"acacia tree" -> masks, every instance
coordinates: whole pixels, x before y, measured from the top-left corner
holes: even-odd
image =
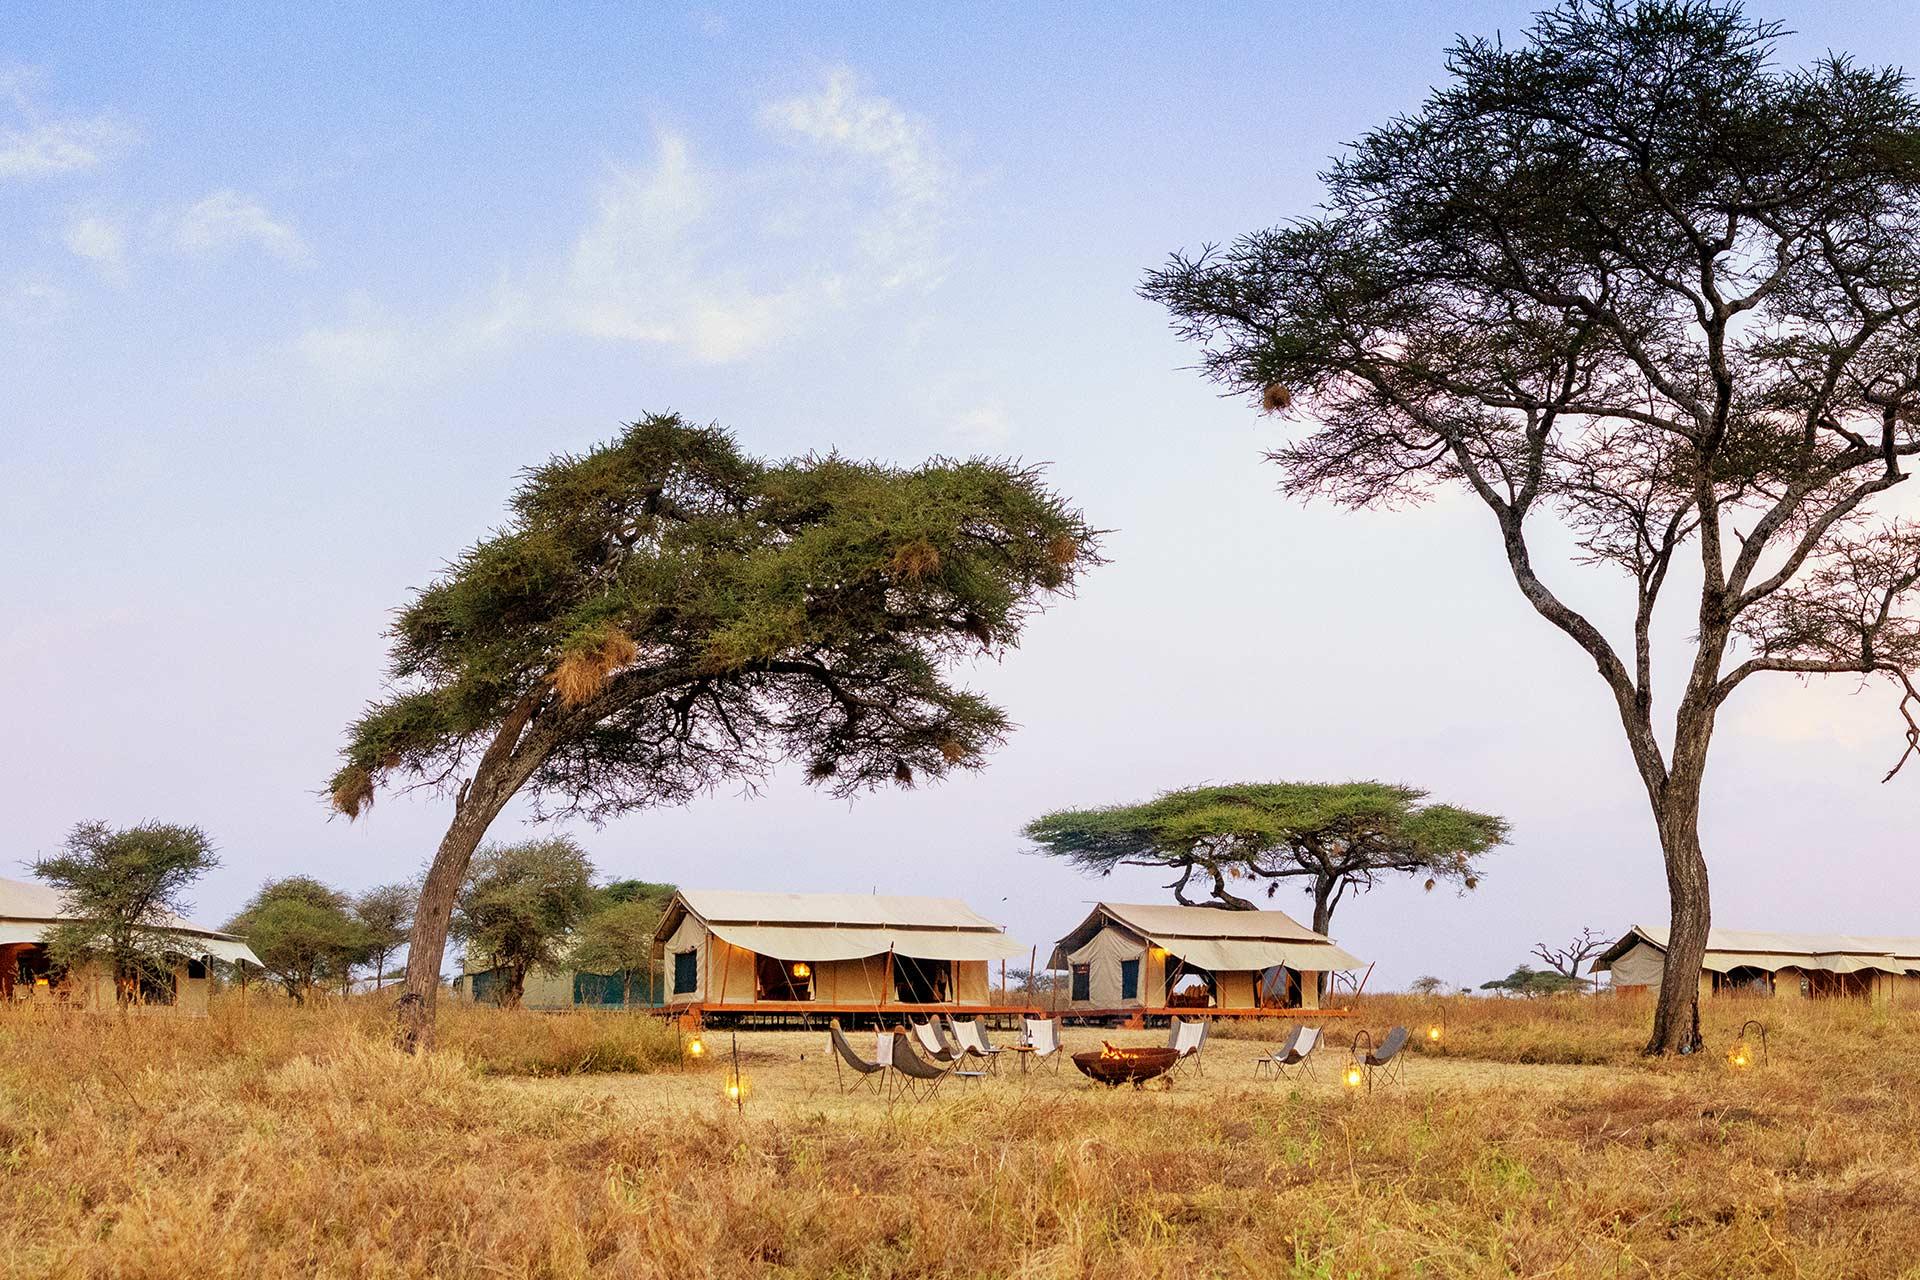
[[[1871,518],[1878,498],[1903,481],[1920,441],[1920,113],[1901,73],[1832,57],[1795,71],[1771,64],[1777,25],[1746,18],[1738,5],[1690,0],[1600,1],[1544,12],[1520,43],[1463,37],[1449,53],[1450,80],[1413,113],[1366,134],[1327,174],[1328,202],[1321,214],[1172,259],[1142,287],[1203,350],[1209,377],[1304,426],[1272,454],[1288,492],[1358,508],[1389,507],[1451,485],[1474,495],[1492,515],[1511,574],[1528,604],[1587,654],[1609,693],[1651,808],[1665,862],[1673,927],[1648,1053],[1698,1048],[1697,982],[1712,915],[1698,813],[1717,713],[1737,688],[1760,672],[1857,673],[1890,677],[1907,721],[1904,761],[1920,741],[1907,674],[1920,656],[1920,631],[1905,608],[1920,571],[1920,535],[1904,520]],[[1547,582],[1535,561],[1539,525],[1555,521],[1577,541],[1580,562],[1622,571],[1624,647]],[[1686,661],[1665,742],[1656,728],[1652,627],[1669,583],[1689,594]]]
[[[651,1001],[654,988],[654,937],[667,905],[676,891],[676,885],[627,880],[613,882],[596,891],[596,904],[579,926],[570,957],[575,967],[592,973],[619,974],[622,984],[622,1005],[631,1006],[636,975],[644,980]]]
[[[194,881],[219,864],[211,839],[200,828],[152,822],[118,830],[98,821],[77,824],[67,836],[60,853],[33,861],[31,871],[62,892],[71,918],[48,928],[43,936],[52,960],[61,970],[72,970],[97,957],[112,967],[117,1001],[124,1004],[137,998],[142,975],[161,976],[171,971],[171,956],[178,945],[166,932],[189,907],[184,894]]]
[[[348,986],[353,966],[364,962],[370,951],[368,934],[353,916],[348,896],[312,877],[299,875],[267,881],[224,928],[243,937],[265,968],[297,1003],[305,1004],[314,992],[335,981]]]
[[[329,784],[334,806],[350,817],[364,812],[380,785],[440,788],[454,796],[452,820],[425,877],[412,929],[398,1040],[408,1049],[427,1044],[450,912],[470,859],[493,820],[524,789],[537,817],[576,813],[592,819],[686,799],[724,780],[755,782],[785,758],[802,762],[811,781],[840,795],[979,767],[1010,726],[991,702],[948,681],[949,662],[1010,647],[1044,597],[1064,592],[1097,560],[1095,531],[1028,467],[987,460],[939,460],[908,468],[815,455],[775,464],[745,456],[726,433],[660,414],[582,456],[559,456],[525,474],[504,528],[469,549],[403,610],[393,628],[388,693],[351,727],[342,765]]]
[[[1171,791],[1143,804],[1054,812],[1030,822],[1023,831],[1040,853],[1062,858],[1083,871],[1104,875],[1123,865],[1173,869],[1179,876],[1169,885],[1178,903],[1253,910],[1257,903],[1230,890],[1229,881],[1265,882],[1269,897],[1287,880],[1301,881],[1313,901],[1313,930],[1328,934],[1336,907],[1349,890],[1367,891],[1385,874],[1421,876],[1430,890],[1443,880],[1469,890],[1478,883],[1478,856],[1505,842],[1508,826],[1501,818],[1448,805],[1423,803],[1426,791],[1372,781],[1337,784],[1273,783],[1209,786]],[[1208,900],[1195,902],[1187,892],[1197,874]]]
[[[415,900],[415,888],[405,884],[388,884],[367,890],[355,897],[352,904],[352,915],[364,932],[368,951],[368,963],[373,969],[376,991],[382,987],[388,961],[404,943],[410,930]]]
[[[1532,953],[1547,963],[1553,971],[1569,978],[1580,979],[1582,964],[1608,948],[1612,939],[1586,926],[1564,946],[1554,947],[1545,942],[1536,943]]]
[[[586,852],[571,837],[561,837],[482,847],[472,860],[469,873],[458,894],[450,924],[452,934],[463,943],[469,956],[483,958],[500,979],[497,1000],[510,1009],[520,1005],[527,975],[533,968],[554,969],[566,955],[574,931],[595,903],[594,870]]]

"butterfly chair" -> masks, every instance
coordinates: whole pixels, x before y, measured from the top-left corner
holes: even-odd
[[[1297,1075],[1303,1075],[1312,1069],[1311,1056],[1321,1042],[1321,1031],[1317,1028],[1297,1025],[1277,1050],[1255,1060],[1254,1069],[1255,1078],[1259,1079],[1268,1074],[1275,1079],[1284,1078],[1290,1069]]]
[[[1352,1051],[1355,1062],[1365,1069],[1367,1089],[1372,1092],[1375,1072],[1379,1072],[1384,1083],[1404,1082],[1404,1050],[1409,1038],[1408,1028],[1402,1025],[1390,1028],[1376,1047],[1372,1045],[1370,1035],[1365,1030],[1356,1034]],[[1360,1052],[1363,1037],[1369,1042],[1365,1053]]]
[[[961,1051],[948,1042],[937,1019],[929,1019],[922,1022],[909,1022],[912,1032],[919,1049],[935,1062],[949,1064],[956,1062],[961,1057]]]
[[[1057,1074],[1066,1056],[1059,1017],[1044,1019],[1026,1016],[1023,1020],[1023,1034],[1025,1043],[1030,1047],[1030,1057],[1043,1065],[1051,1064]]]
[[[1178,1055],[1173,1068],[1189,1067],[1197,1074],[1204,1074],[1201,1067],[1200,1055],[1207,1039],[1209,1023],[1202,1019],[1190,1020],[1176,1017],[1171,1020],[1169,1039],[1167,1047],[1176,1051]]]
[[[831,1019],[829,1027],[836,1073],[836,1081],[842,1092],[850,1092],[863,1086],[871,1085],[878,1091],[889,1065],[887,1059],[891,1044],[890,1038],[883,1035],[879,1040],[881,1048],[878,1060],[870,1062],[862,1058],[847,1039],[837,1019]],[[853,1072],[851,1082],[847,1078],[847,1071]]]
[[[966,1058],[977,1059],[989,1069],[997,1073],[998,1065],[997,1055],[1002,1051],[990,1043],[986,1036],[984,1024],[977,1019],[959,1020],[950,1018],[949,1023],[955,1041]]]
[[[949,1078],[979,1082],[985,1079],[984,1071],[955,1068],[945,1069],[920,1057],[914,1050],[912,1041],[903,1034],[895,1033],[892,1055],[892,1065],[899,1079],[899,1089],[916,1099],[931,1098],[942,1082]]]

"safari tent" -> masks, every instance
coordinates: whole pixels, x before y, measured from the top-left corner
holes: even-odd
[[[1325,974],[1359,968],[1362,962],[1281,911],[1103,903],[1056,945],[1049,967],[1069,975],[1063,1012],[1091,1017],[1167,1015],[1202,1010],[1224,1015],[1254,1016],[1320,1009]]]
[[[99,964],[56,977],[43,937],[51,926],[76,918],[57,889],[38,883],[0,878],[0,1000],[55,999],[83,1008],[110,1009],[116,1008],[116,975]],[[173,915],[152,931],[172,963],[170,972],[142,977],[139,1002],[151,1006],[168,1006],[189,1014],[205,1014],[209,997],[208,964],[209,960],[259,962],[241,937],[213,930]]]
[[[536,967],[526,974],[520,1006],[534,1010],[646,1008],[656,1007],[660,1004],[661,986],[659,973],[635,973],[630,984],[621,973],[601,974],[566,964],[552,971]],[[461,972],[452,985],[456,999],[488,1004],[499,999],[503,978],[499,969],[484,962],[484,956],[469,954],[463,957]]]
[[[1701,997],[1742,995],[1775,998],[1856,998],[1881,1003],[1920,1004],[1920,938],[1759,932],[1712,928],[1709,935],[1700,987]],[[1615,992],[1658,992],[1669,934],[1665,927],[1636,925],[1592,962],[1591,972],[1609,972]]]
[[[998,926],[957,900],[917,896],[681,890],[668,902],[655,939],[666,987],[665,1006],[695,1019],[746,1014],[823,1015],[875,1015],[882,1012],[990,1013],[989,964],[1019,956],[1023,949]]]

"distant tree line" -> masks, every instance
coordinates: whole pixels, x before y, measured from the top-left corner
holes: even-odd
[[[453,930],[468,955],[496,976],[495,999],[510,1008],[521,1001],[529,972],[565,968],[613,977],[621,982],[623,1003],[633,1003],[636,988],[653,990],[653,934],[675,886],[630,879],[600,885],[588,854],[569,836],[484,847],[475,858],[457,899]],[[64,895],[73,916],[48,929],[45,940],[54,970],[61,975],[100,962],[116,975],[120,1001],[136,1001],[144,983],[167,981],[180,957],[181,942],[169,933],[192,908],[187,889],[219,861],[211,838],[198,827],[152,822],[119,830],[103,822],[85,822],[72,829],[58,852],[27,864],[32,873]],[[418,899],[417,883],[390,883],[351,894],[308,874],[268,879],[222,929],[245,940],[261,965],[218,961],[220,972],[244,990],[260,980],[278,985],[293,1002],[306,1003],[326,993],[350,993],[357,983],[379,990],[401,973],[393,967],[404,954]]]

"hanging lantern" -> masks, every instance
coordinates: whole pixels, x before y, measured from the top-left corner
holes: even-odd
[[[1358,1065],[1351,1065],[1346,1069],[1343,1079],[1345,1086],[1350,1089],[1358,1089],[1364,1082],[1364,1073]]]
[[[791,973],[794,978],[803,980],[811,976],[811,967],[805,962],[794,962],[791,966]]]
[[[697,1036],[686,1044],[686,1055],[691,1058],[698,1059],[704,1055],[705,1047],[702,1040]]]
[[[1729,1054],[1729,1064],[1736,1069],[1744,1069],[1751,1065],[1752,1057],[1750,1049],[1746,1044],[1742,1043],[1735,1046]]]
[[[1427,1038],[1429,1042],[1437,1042],[1441,1040],[1443,1035],[1443,1030],[1442,1026],[1438,1024],[1433,1024],[1427,1030]]]

